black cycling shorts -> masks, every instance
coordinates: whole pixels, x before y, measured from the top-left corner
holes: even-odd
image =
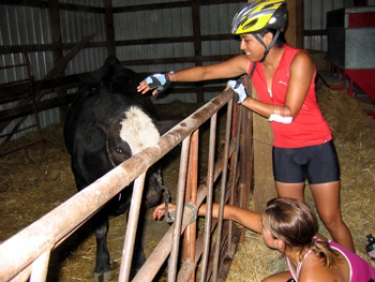
[[[287,183],[297,183],[304,182],[307,178],[310,184],[316,184],[336,181],[340,179],[340,170],[336,151],[332,139],[331,141],[320,145],[288,149],[290,148],[281,148],[273,147],[272,153],[273,163],[273,172],[275,181]]]

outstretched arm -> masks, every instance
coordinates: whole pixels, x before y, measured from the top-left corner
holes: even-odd
[[[174,73],[170,73],[166,74],[170,82],[193,82],[209,80],[222,79],[231,78],[239,76],[247,72],[250,63],[248,59],[243,55],[239,55],[235,57],[223,62],[216,64],[204,66],[199,66],[178,71]],[[146,80],[141,81],[137,89],[138,92],[144,94],[150,90],[150,86]],[[154,89],[152,93],[154,95],[158,93],[158,89]]]
[[[227,220],[231,220],[236,222],[242,225],[246,228],[254,231],[260,233],[262,232],[261,219],[262,217],[260,213],[255,212],[245,209],[228,205],[224,205],[224,211],[223,218]],[[162,204],[155,208],[153,215],[153,219],[160,219],[164,216],[165,210],[165,206],[166,205]],[[213,203],[212,216],[217,219],[219,215],[220,206],[218,203]],[[198,211],[198,215],[202,216],[206,215],[207,206],[204,204],[200,206]],[[168,209],[169,212],[175,210],[177,207],[173,204],[169,204]]]
[[[223,218],[227,220],[231,220],[236,222],[240,224],[246,228],[256,232],[261,233],[262,231],[262,227],[261,223],[262,215],[259,213],[253,211],[238,207],[229,205],[224,205],[224,211]],[[214,218],[218,218],[219,214],[220,205],[214,202],[213,207],[212,214]],[[199,209],[199,215],[206,215],[206,205],[202,205]]]

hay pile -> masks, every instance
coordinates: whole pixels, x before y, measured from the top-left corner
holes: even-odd
[[[70,167],[70,159],[65,148],[62,137],[62,127],[58,125],[54,125],[43,130],[45,141],[46,139],[44,152],[39,143],[27,149],[29,153],[32,164],[28,159],[24,150],[19,150],[0,159],[1,170],[0,179],[0,215],[2,220],[0,222],[0,242],[14,234],[57,206],[65,200],[74,195],[76,191],[73,176]],[[20,144],[25,144],[36,139],[36,133],[30,133],[16,141],[7,144],[8,148],[16,147]]]
[[[374,111],[375,105],[364,104],[349,97],[345,91],[333,91],[324,86],[317,90],[318,101],[322,110],[332,129],[334,140],[339,159],[341,170],[341,198],[343,218],[352,234],[357,254],[367,260],[375,267],[375,261],[370,258],[364,249],[367,243],[366,234],[375,234],[375,205],[374,201],[375,189],[375,120],[366,115],[363,109]],[[280,258],[280,253],[268,249],[263,242],[260,235],[247,231],[245,243],[240,244],[226,281],[230,282],[241,281],[255,282],[260,281],[267,276],[287,269],[284,259]],[[305,191],[306,201],[313,207],[314,203],[308,187]],[[329,238],[329,233],[320,222],[320,232]],[[250,202],[250,208],[254,204]]]

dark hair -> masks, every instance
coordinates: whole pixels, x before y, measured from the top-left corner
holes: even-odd
[[[280,31],[279,35],[274,45],[274,46],[281,47],[285,44],[287,43],[283,32]],[[264,29],[256,33],[260,35],[258,36],[264,37],[268,32],[272,33],[272,34],[274,37],[277,31],[276,29]]]
[[[313,210],[306,204],[302,201],[290,198],[274,198],[267,203],[267,207],[262,217],[263,224],[270,232],[274,238],[280,239],[285,243],[285,247],[299,252],[301,261],[303,251],[309,248],[324,261],[325,266],[331,266],[337,263],[337,256],[338,252],[332,249],[327,241],[318,240],[314,237],[318,232],[318,223],[317,218]]]

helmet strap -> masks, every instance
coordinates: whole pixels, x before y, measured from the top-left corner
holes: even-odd
[[[249,76],[250,81],[252,79],[256,66],[257,62],[253,62],[253,64],[250,72],[248,78]]]
[[[271,48],[273,47],[277,40],[280,34],[280,30],[277,30],[270,44],[267,46],[258,34],[253,34],[253,35],[258,42],[265,47],[265,50],[264,55],[260,61],[258,62],[263,62],[268,54]]]

